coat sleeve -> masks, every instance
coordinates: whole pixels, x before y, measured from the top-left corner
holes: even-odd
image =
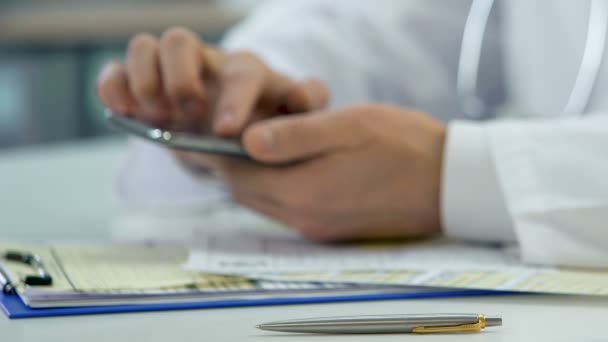
[[[456,89],[456,75],[463,30],[470,7],[471,0],[444,1],[440,0],[291,0],[287,1],[273,1],[260,7],[243,23],[231,31],[224,43],[227,50],[252,50],[274,68],[296,79],[313,77],[323,80],[331,89],[333,107],[368,101],[388,103],[417,108],[445,120],[459,116],[460,112]],[[498,7],[486,31],[480,79],[483,84],[481,96],[489,106],[501,101],[504,95],[501,70],[501,41],[499,13]]]
[[[604,268],[608,266],[608,154],[608,112],[579,117],[498,121],[486,124],[474,123],[454,123],[450,128],[452,143],[450,154],[446,160],[458,160],[459,165],[446,165],[454,171],[446,177],[449,184],[466,183],[471,189],[464,201],[468,203],[479,203],[487,194],[487,187],[493,188],[504,195],[504,202],[525,262],[534,264]],[[471,172],[479,171],[478,165],[480,160],[488,160],[492,167],[485,169],[491,176],[479,175],[474,177],[494,179],[496,184],[485,184],[485,189],[476,189],[476,182],[471,181]],[[477,239],[479,231],[462,229],[454,229],[451,234],[464,239]],[[476,153],[467,153],[466,140],[476,135],[481,147]],[[478,217],[483,208],[461,205],[461,214]],[[449,187],[443,191],[450,191]]]

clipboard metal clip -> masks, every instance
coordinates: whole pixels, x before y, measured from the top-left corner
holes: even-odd
[[[37,274],[27,275],[21,280],[25,285],[34,286],[50,286],[54,283],[52,277],[50,274],[45,268],[39,256],[33,253],[14,251],[8,251],[4,253],[3,258],[8,261],[22,263],[34,268]],[[2,291],[5,293],[10,293],[15,291],[15,285],[11,283],[7,275],[0,270],[0,278],[5,278],[0,281],[0,285],[2,285]]]
[[[8,277],[3,269],[2,265],[0,265],[0,293],[9,294],[13,294],[17,291],[16,290],[10,281]]]

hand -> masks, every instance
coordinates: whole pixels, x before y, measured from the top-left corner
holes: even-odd
[[[212,129],[218,136],[237,137],[246,125],[258,119],[281,114],[319,110],[326,106],[329,95],[327,89],[320,81],[312,80],[296,82],[270,69],[255,55],[245,52],[228,53],[211,47],[199,40],[195,33],[183,28],[171,28],[158,39],[150,34],[139,34],[130,41],[126,61],[108,63],[98,77],[98,95],[104,104],[114,111],[128,115],[158,126],[194,132],[206,132]]]
[[[434,234],[440,231],[439,196],[443,149],[445,137],[445,126],[427,115],[409,110],[379,105],[362,105],[332,112],[318,112],[305,115],[294,115],[260,121],[245,130],[243,138],[244,145],[253,158],[267,165],[187,152],[179,153],[180,158],[189,164],[203,163],[212,167],[224,180],[236,201],[261,213],[287,224],[313,240],[325,241],[401,237],[413,237]]]

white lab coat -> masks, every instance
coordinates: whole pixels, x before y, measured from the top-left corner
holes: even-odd
[[[480,122],[464,120],[456,93],[456,72],[464,23],[470,7],[469,0],[291,0],[270,2],[262,6],[244,23],[232,31],[224,43],[226,49],[247,49],[255,51],[273,67],[295,78],[316,77],[326,81],[332,92],[332,106],[336,107],[363,101],[385,102],[421,109],[449,123],[443,174],[442,221],[447,235],[464,240],[499,242],[518,241],[523,261],[534,264],[608,267],[608,52],[605,59],[587,114],[583,116],[562,116],[561,112],[572,89],[582,55],[588,19],[589,0],[501,0],[494,10],[484,41],[480,75],[480,95],[493,107],[505,102],[516,108],[521,117]],[[213,181],[194,178],[175,163],[162,149],[136,142],[128,168],[121,178],[123,194],[128,200],[200,205],[221,195]]]

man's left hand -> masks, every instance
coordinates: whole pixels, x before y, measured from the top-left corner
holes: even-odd
[[[444,144],[446,133],[445,125],[425,114],[411,110],[383,105],[361,105],[330,112],[326,111],[272,118],[255,123],[246,129],[243,135],[243,145],[257,163],[190,152],[177,152],[179,158],[187,164],[209,166],[222,177],[235,201],[288,225],[310,239],[318,241],[333,241],[424,236],[440,233],[440,184]]]

